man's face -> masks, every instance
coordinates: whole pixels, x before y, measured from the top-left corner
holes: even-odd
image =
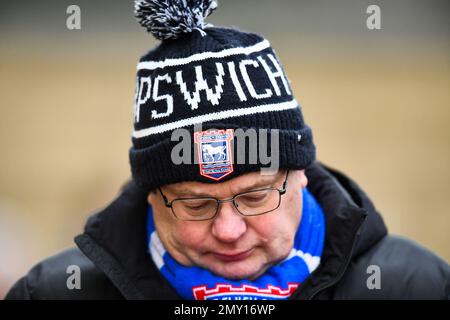
[[[157,192],[151,192],[147,198],[153,209],[155,227],[162,242],[173,258],[183,265],[190,266],[194,265],[207,269],[216,274],[229,279],[254,279],[261,275],[271,266],[284,259],[290,252],[301,217],[302,203],[301,189],[307,186],[307,179],[303,170],[289,172],[287,191],[281,198],[281,203],[277,210],[258,216],[243,216],[236,210],[231,202],[222,203],[216,216],[213,220],[201,221],[182,221],[175,218],[170,209],[165,206],[161,195]],[[228,199],[238,193],[266,187],[281,188],[286,174],[281,171],[273,175],[261,175],[259,171],[243,175],[222,183],[211,184],[195,182],[184,182],[164,186],[162,190],[169,201],[179,198],[207,196],[219,199]]]

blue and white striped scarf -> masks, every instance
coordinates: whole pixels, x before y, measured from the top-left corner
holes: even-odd
[[[154,262],[164,276],[182,298],[192,300],[258,300],[287,299],[297,288],[319,265],[325,236],[324,214],[316,200],[304,187],[303,192],[303,205],[301,221],[295,236],[294,245],[288,257],[279,263],[271,267],[262,275],[254,280],[230,280],[216,275],[205,269],[194,266],[183,266],[172,258],[161,242],[154,227],[153,214],[151,206],[149,207],[147,231],[148,249]]]

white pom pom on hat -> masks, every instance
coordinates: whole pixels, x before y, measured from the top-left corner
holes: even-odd
[[[186,33],[190,33],[196,30],[200,31],[205,36],[203,29],[207,26],[203,20],[217,8],[217,2],[214,0],[135,0],[134,14],[141,25],[156,38],[160,40],[175,39]]]

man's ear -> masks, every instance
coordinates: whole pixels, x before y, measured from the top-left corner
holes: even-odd
[[[147,202],[151,205],[153,204],[151,203],[155,200],[155,196],[157,196],[157,194],[156,189],[151,189],[153,190],[150,190],[147,196]]]
[[[299,170],[300,180],[301,187],[302,189],[306,187],[308,183],[308,178],[306,177],[305,170]]]

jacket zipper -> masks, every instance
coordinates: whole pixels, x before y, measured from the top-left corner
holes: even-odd
[[[356,245],[357,239],[359,237],[361,228],[362,228],[362,225],[366,218],[366,215],[361,222],[354,237],[348,258],[341,270],[335,278],[334,280],[324,285],[311,294],[310,296],[305,299],[307,300],[311,300],[320,292],[324,290],[333,286],[340,281],[348,267],[348,266],[351,261],[352,255]]]

